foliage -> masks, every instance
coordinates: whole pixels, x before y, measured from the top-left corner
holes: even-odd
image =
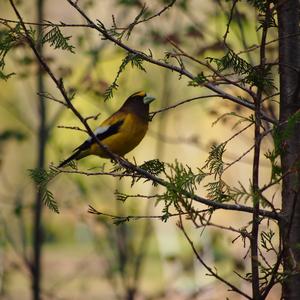
[[[138,170],[134,169],[125,167],[116,163],[113,164],[115,164],[112,172],[121,172],[123,176],[127,176],[128,175],[132,176],[131,179],[131,186],[132,186],[137,182],[142,179],[144,179],[146,183],[147,181],[151,181],[154,186],[156,186],[157,182],[153,180],[149,177],[141,175],[138,171],[143,170],[151,175],[155,177],[159,175],[165,171],[165,163],[157,159],[153,159],[145,162],[139,166],[137,166]]]
[[[251,190],[251,182],[249,185],[249,191],[240,181],[239,183],[239,187],[235,186],[230,188],[230,195],[231,199],[232,199],[239,203],[239,202],[243,201],[245,203],[250,199],[254,198],[253,197],[253,194]]]
[[[222,175],[224,167],[223,156],[226,150],[225,145],[226,147],[226,143],[223,143],[219,145],[212,145],[209,155],[206,161],[205,167],[209,169],[210,173],[213,173],[215,178]]]
[[[217,202],[226,202],[230,200],[231,200],[231,198],[228,193],[229,193],[230,187],[225,183],[227,182],[223,181],[220,177],[220,179],[216,181],[212,181],[208,183],[207,183],[205,187],[207,188],[209,198],[212,199]]]
[[[248,84],[252,86],[255,86],[267,92],[270,90],[275,88],[270,65],[262,69],[260,66],[253,66],[234,52],[232,49],[229,49],[225,55],[221,58],[207,57],[208,61],[215,63],[219,72],[223,72],[224,70],[231,69],[237,74],[243,76],[241,80],[244,84]]]
[[[199,73],[192,81],[189,81],[188,86],[191,86],[196,87],[208,81],[207,77],[205,76],[203,72]]]
[[[11,27],[10,29],[6,29],[0,30],[0,79],[2,79],[6,80],[10,77],[16,73],[12,73],[6,74],[3,72],[5,65],[5,59],[8,52],[18,45],[20,38],[22,30],[21,31],[21,26],[18,22],[15,27]]]
[[[157,176],[164,172],[165,172],[165,163],[157,159],[153,159],[145,162],[141,165],[139,167],[149,173],[155,176]]]
[[[6,80],[16,73],[5,74],[3,71],[5,66],[5,59],[8,53],[13,49],[23,44],[27,38],[22,27],[20,23],[16,23],[15,27],[11,27],[0,30],[0,79]],[[50,28],[41,38],[41,42],[44,44],[48,43],[56,49],[60,49],[70,51],[68,52],[74,53],[74,46],[70,45],[69,42],[71,36],[64,36],[58,26],[49,23],[45,28]],[[36,42],[36,31],[31,27],[27,28],[27,32],[32,41]]]
[[[60,171],[54,168],[50,168],[48,171],[43,169],[29,169],[29,174],[35,183],[39,191],[42,195],[42,199],[45,205],[51,210],[57,213],[59,213],[58,205],[54,198],[53,194],[47,187],[50,181],[54,179],[59,173]]]
[[[265,153],[265,157],[270,160],[272,170],[271,173],[271,181],[275,181],[281,178],[282,174],[282,170],[280,165],[278,161],[279,157],[277,156],[279,156],[275,149],[271,150],[269,150]]]
[[[189,166],[185,166],[181,163],[176,160],[173,164],[167,164],[168,169],[165,171],[165,175],[168,181],[166,189],[164,193],[157,198],[157,203],[163,200],[164,204],[162,220],[166,222],[170,216],[170,210],[173,206],[177,211],[181,212],[180,205],[188,212],[191,218],[195,218],[197,216],[196,211],[193,207],[190,195],[194,195],[195,191],[198,187],[198,186],[207,175],[199,168],[195,173]]]
[[[70,41],[71,36],[64,36],[61,31],[59,27],[60,26],[52,25],[50,22],[49,26],[49,30],[43,34],[42,39],[42,43],[44,44],[48,43],[55,49],[59,49],[66,50],[72,53],[75,53],[74,49],[76,48],[74,46],[69,44],[69,39]]]

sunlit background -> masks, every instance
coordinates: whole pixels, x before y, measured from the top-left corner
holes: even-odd
[[[58,215],[44,206],[42,215],[44,235],[42,254],[42,299],[223,299],[243,299],[207,273],[197,259],[190,245],[177,225],[178,217],[173,217],[164,222],[159,218],[142,218],[116,225],[112,217],[88,214],[89,205],[106,214],[121,216],[161,216],[165,202],[157,202],[155,198],[142,198],[135,195],[156,195],[162,191],[162,187],[154,187],[148,182],[140,181],[132,186],[129,178],[118,179],[110,176],[90,176],[62,173],[48,186],[61,211]],[[0,81],[0,203],[1,207],[0,216],[0,289],[1,299],[31,299],[31,276],[26,260],[32,253],[33,208],[36,190],[28,170],[37,166],[37,153],[38,103],[36,77],[38,67],[30,49],[21,44],[9,53],[6,70],[17,73],[7,81]],[[190,86],[188,80],[171,71],[144,62],[145,72],[128,65],[118,79],[118,88],[111,99],[104,101],[104,92],[112,83],[126,54],[111,42],[102,39],[95,30],[79,27],[68,27],[61,30],[75,47],[75,54],[45,46],[45,58],[56,75],[63,78],[67,89],[77,91],[73,103],[84,117],[100,114],[97,120],[89,119],[89,125],[94,128],[119,107],[128,96],[141,89],[157,98],[151,105],[151,113],[190,98],[212,94],[208,89]],[[252,112],[238,107],[221,98],[207,98],[189,102],[155,115],[149,126],[149,131],[140,145],[125,157],[140,164],[152,159],[158,159],[166,163],[177,161],[196,170],[204,166],[211,146],[226,141],[243,128],[244,124],[235,125],[239,118],[229,115],[212,125],[223,114],[233,112],[249,117]],[[150,49],[154,57],[163,59],[168,51],[174,51],[174,43],[190,55],[204,61],[206,57],[221,57],[226,52],[222,43],[229,12],[228,1],[181,1],[159,16],[135,27],[126,43],[132,47],[149,53]],[[214,227],[194,228],[192,222],[184,220],[193,243],[207,264],[225,278],[250,293],[252,287],[233,272],[246,275],[250,271],[248,247],[235,232],[224,231]],[[46,149],[46,165],[57,164],[68,156],[87,136],[84,132],[59,127],[83,127],[72,112],[57,102],[46,99],[49,133]],[[109,29],[114,19],[118,27],[128,26],[140,11],[144,2],[150,15],[162,9],[168,1],[101,0],[77,2],[93,20],[100,19]],[[237,52],[260,42],[254,10],[244,5],[233,23],[228,39]],[[54,23],[81,24],[86,23],[67,2],[62,0],[45,0],[44,19]],[[249,187],[252,169],[252,150],[226,172],[223,179],[230,185]],[[224,160],[230,164],[253,145],[253,126],[227,144]],[[239,229],[247,224],[251,217],[245,213],[220,211],[215,212],[212,222]],[[77,162],[78,170],[90,172],[105,170],[109,171],[114,167],[110,161],[96,157],[89,157]],[[35,22],[36,3],[29,1],[16,1],[25,21]],[[17,19],[7,1],[0,1],[0,18]],[[59,99],[63,100],[52,81],[45,75],[46,92]],[[260,183],[268,182],[270,175],[269,164],[262,158]],[[204,68],[185,58],[186,67],[196,74]],[[258,59],[257,50],[243,56],[254,64]],[[117,199],[116,192],[134,195],[124,202]],[[196,193],[205,197],[208,193],[204,182]],[[242,97],[241,92],[222,86],[228,92]],[[263,145],[263,152],[272,147],[272,142],[267,140]],[[269,54],[276,56],[276,48],[269,47]],[[278,299],[276,289],[268,299]],[[177,64],[176,60],[171,58],[170,63]],[[199,209],[207,208],[198,204]]]

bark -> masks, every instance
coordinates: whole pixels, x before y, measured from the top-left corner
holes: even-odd
[[[293,300],[300,299],[300,275],[295,272],[299,271],[300,253],[300,203],[299,182],[300,124],[296,124],[294,129],[282,142],[281,161],[283,172],[293,171],[289,175],[284,177],[282,189],[282,211],[286,219],[281,225],[284,250],[284,271],[290,276],[284,281],[283,288],[283,295],[284,299]],[[300,5],[299,0],[289,0],[279,2],[278,11],[279,38],[280,86],[280,123],[286,120],[300,108],[300,46],[299,13]]]
[[[34,215],[33,238],[33,250],[32,273],[32,294],[33,300],[41,300],[41,263],[42,249],[43,237],[41,217],[42,217],[42,194],[38,191],[36,195],[35,204],[33,213]],[[42,96],[38,96],[38,115],[39,119],[38,138],[37,144],[38,150],[37,168],[43,169],[45,165],[45,154],[47,137],[46,120],[46,108],[45,101]],[[44,86],[44,82],[42,66],[38,64],[37,83],[37,88],[40,94],[45,92]],[[36,4],[37,6],[37,22],[42,23],[44,19],[43,14],[43,10],[44,0],[37,0]],[[41,43],[38,43],[37,48],[38,52],[42,55],[43,48]],[[40,38],[42,32],[42,26],[37,26],[37,33]]]

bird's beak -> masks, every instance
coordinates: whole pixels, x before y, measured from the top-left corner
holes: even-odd
[[[149,104],[156,99],[156,98],[150,95],[147,95],[147,93],[143,99],[144,104]]]

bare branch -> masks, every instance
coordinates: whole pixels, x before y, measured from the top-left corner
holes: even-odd
[[[168,110],[175,108],[182,105],[196,100],[201,99],[213,98],[222,97],[222,96],[221,96],[217,94],[213,95],[199,96],[191,98],[184,100],[181,101],[173,105],[171,105],[167,107],[150,113],[150,115],[151,121],[156,115],[156,114],[167,111]]]
[[[259,169],[261,140],[262,140],[261,134],[260,132],[262,115],[261,117],[262,94],[263,92],[261,88],[258,88],[257,95],[255,102],[255,124],[254,135],[255,143],[254,147],[253,170],[252,174],[253,190],[253,207],[254,209],[252,219],[252,232],[251,230],[252,237],[250,245],[251,249],[251,260],[252,282],[252,291],[253,299],[257,300],[261,299],[259,271],[258,244],[258,237],[260,220],[259,215],[260,204],[259,197]],[[271,17],[270,4],[270,0],[267,3],[267,9],[264,21],[262,27],[262,34],[260,52],[260,62],[259,71],[262,72],[264,71],[266,62],[266,42],[268,30],[268,25]]]
[[[63,129],[67,129],[81,131],[87,133],[87,132],[86,130],[76,126],[70,126],[58,125],[57,128]]]

